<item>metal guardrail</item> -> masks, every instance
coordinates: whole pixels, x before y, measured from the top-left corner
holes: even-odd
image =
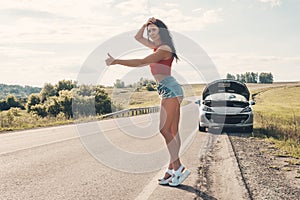
[[[159,112],[160,108],[160,106],[157,106],[153,107],[149,107],[139,108],[135,108],[127,109],[111,113],[103,115],[102,114],[102,118],[114,118],[127,117],[139,115],[143,114],[147,114],[152,113]]]

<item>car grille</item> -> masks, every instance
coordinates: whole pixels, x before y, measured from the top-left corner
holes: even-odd
[[[205,115],[208,120],[214,123],[231,124],[235,124],[242,123],[248,119],[249,115],[245,114],[229,115],[214,114],[210,113],[206,113]]]

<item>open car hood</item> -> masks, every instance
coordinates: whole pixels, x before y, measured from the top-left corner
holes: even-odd
[[[212,82],[207,85],[203,92],[202,97],[203,100],[208,96],[212,94],[221,93],[234,93],[239,94],[243,96],[249,101],[250,95],[250,93],[247,87],[244,83],[238,81],[226,79],[220,79],[222,80],[217,80]]]

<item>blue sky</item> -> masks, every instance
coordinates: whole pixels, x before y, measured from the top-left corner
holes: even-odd
[[[83,64],[92,52],[104,42],[119,34],[138,29],[148,18],[153,16],[162,19],[168,26],[171,31],[183,34],[202,47],[215,64],[220,76],[224,78],[226,73],[265,72],[272,72],[276,81],[299,81],[300,67],[299,17],[300,3],[296,0],[194,0],[184,1],[176,0],[172,1],[156,0],[131,0],[127,1],[119,0],[56,0],[52,1],[40,0],[9,0],[0,2],[0,62],[1,66],[0,83],[42,86],[45,82],[55,83],[59,80],[70,79],[76,80]],[[147,74],[147,78],[151,78],[148,66],[141,74],[141,70],[134,71],[119,67],[108,69],[107,74],[98,82],[109,85],[113,83],[116,78],[121,78],[130,72],[136,78]],[[189,82],[203,82],[202,78],[190,76],[193,72],[183,60],[173,67]],[[146,51],[131,55],[131,57],[143,57],[152,51]],[[99,68],[105,68],[104,64]],[[113,56],[115,52],[110,52]]]

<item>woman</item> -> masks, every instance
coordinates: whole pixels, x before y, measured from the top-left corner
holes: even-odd
[[[166,25],[161,20],[153,18],[150,18],[141,28],[136,34],[135,39],[144,45],[154,50],[154,52],[148,56],[142,59],[131,59],[127,60],[115,59],[109,53],[106,62],[107,66],[118,64],[130,67],[139,67],[147,65],[150,65],[151,72],[158,84],[157,91],[162,98],[161,102],[160,121],[160,131],[166,142],[170,156],[170,163],[163,178],[159,179],[159,184],[165,185],[176,186],[182,183],[190,173],[181,163],[179,157],[179,152],[181,143],[179,134],[178,133],[178,127],[180,115],[180,105],[183,99],[183,91],[181,87],[171,75],[171,68],[174,57],[178,61],[178,57],[171,37]],[[143,37],[143,32],[147,28],[148,39]]]

